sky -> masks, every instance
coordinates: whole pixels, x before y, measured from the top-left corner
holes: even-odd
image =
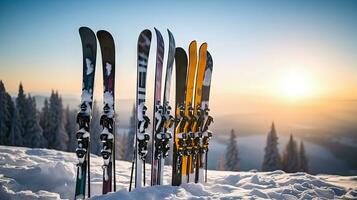
[[[19,82],[23,83],[26,91],[34,94],[49,95],[51,89],[57,90],[64,96],[71,96],[79,98],[81,90],[82,56],[81,45],[78,29],[82,26],[87,26],[96,31],[103,29],[111,32],[115,40],[116,50],[116,94],[119,99],[135,99],[136,69],[136,55],[137,39],[140,32],[147,28],[153,31],[156,26],[164,36],[166,51],[168,44],[167,27],[174,34],[176,45],[187,49],[190,41],[197,40],[198,44],[206,41],[213,58],[214,65],[212,83],[213,106],[220,110],[226,110],[238,100],[245,98],[255,99],[255,97],[276,101],[301,102],[314,98],[327,98],[347,100],[357,99],[357,1],[348,0],[340,1],[317,0],[305,1],[185,1],[46,1],[42,0],[24,1],[13,1],[2,0],[0,5],[0,80],[4,81],[6,88],[12,95],[16,95]],[[101,80],[100,51],[98,49],[95,92],[99,97],[102,91]],[[149,85],[153,81],[154,73],[156,43],[152,42],[149,67]],[[151,85],[147,91],[154,91]],[[156,41],[155,33],[152,41]]]

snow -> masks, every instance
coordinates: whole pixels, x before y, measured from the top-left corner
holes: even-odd
[[[88,58],[85,59],[86,63],[86,75],[90,75],[94,70],[94,65],[93,65],[91,60]]]
[[[106,76],[108,76],[109,77],[111,73],[112,67],[112,65],[110,63],[106,62],[106,67],[105,65],[106,71]]]
[[[108,117],[113,117],[114,115],[114,101],[113,92],[107,91],[105,93],[104,91],[103,105],[108,105],[109,107],[109,113],[107,113]]]
[[[212,74],[212,70],[211,69],[207,69],[205,72],[203,83],[204,86],[210,86],[210,83]]]
[[[240,199],[351,199],[357,199],[357,176],[319,175],[315,176],[304,173],[297,173],[287,174],[282,171],[264,172],[257,172],[255,169],[248,172],[227,172],[210,170],[208,173],[208,183],[204,184],[184,183],[180,187],[174,186],[169,186],[171,179],[171,167],[165,165],[164,178],[164,186],[147,187],[136,189],[129,193],[128,188],[130,177],[130,171],[131,163],[124,161],[118,161],[116,173],[118,192],[100,196],[101,191],[102,171],[101,166],[103,162],[102,158],[97,156],[92,155],[91,158],[91,187],[94,200],[131,199]],[[70,153],[53,150],[41,149],[35,149],[16,147],[0,146],[0,200],[12,199],[16,200],[39,199],[73,199],[77,158],[74,153]],[[150,166],[146,166],[148,178],[150,173]],[[146,183],[149,183],[149,177]]]

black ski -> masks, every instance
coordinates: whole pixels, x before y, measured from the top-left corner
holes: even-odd
[[[92,109],[93,95],[94,82],[95,72],[96,56],[97,46],[96,37],[92,30],[86,27],[80,27],[79,32],[82,41],[83,61],[83,75],[82,89],[80,110],[77,116],[77,122],[79,129],[76,134],[78,145],[76,149],[76,154],[78,159],[76,180],[75,199],[85,199],[86,181],[87,177],[87,186],[88,188],[87,197],[90,197],[90,130]]]
[[[177,47],[175,53],[176,83],[175,116],[174,131],[175,131],[174,135],[173,144],[173,152],[172,175],[172,186],[178,186],[181,184],[182,174],[181,165],[182,167],[182,160],[184,144],[184,140],[179,135],[181,127],[185,124],[184,121],[185,99],[186,93],[185,95],[186,85],[187,74],[188,60],[187,55],[184,49],[180,47]]]
[[[103,77],[103,113],[100,120],[100,123],[103,129],[100,135],[100,137],[102,144],[101,154],[103,158],[103,163],[102,167],[103,171],[103,180],[102,193],[105,194],[112,191],[112,187],[114,184],[114,191],[116,191],[115,161],[115,108],[114,110],[115,99],[115,47],[113,38],[109,32],[102,30],[97,32],[97,36],[100,44],[102,57]]]

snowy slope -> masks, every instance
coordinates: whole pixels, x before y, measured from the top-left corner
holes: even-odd
[[[252,171],[248,172],[235,172],[209,171],[209,179],[207,184],[184,184],[180,187],[175,187],[166,185],[162,186],[148,187],[137,189],[130,193],[127,190],[129,183],[131,165],[129,162],[119,161],[117,167],[117,184],[120,191],[102,196],[95,196],[91,199],[99,200],[124,199],[239,199],[243,198],[280,199],[310,199],[314,198],[325,199],[357,199],[357,177],[348,177],[329,175],[322,175],[314,176],[303,173],[287,174],[281,171],[265,173]],[[73,199],[74,187],[75,167],[76,159],[74,154],[52,150],[20,148],[16,147],[0,146],[0,200],[15,199]],[[91,160],[92,172],[92,192],[99,195],[101,191],[101,175],[102,171],[100,167],[102,161],[100,157],[92,156]],[[169,166],[165,170],[165,184],[169,184],[171,174]],[[150,173],[149,167],[147,167],[147,175]]]

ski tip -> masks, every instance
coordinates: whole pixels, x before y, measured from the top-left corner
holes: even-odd
[[[158,29],[154,27],[154,29],[156,33],[156,35],[159,35],[157,36],[162,37],[161,33]]]
[[[178,57],[182,56],[183,60],[183,61],[185,64],[186,66],[188,61],[186,51],[181,47],[176,47],[175,52],[175,59],[178,59]]]
[[[83,26],[79,28],[79,32],[81,33],[82,32],[89,32],[94,33],[89,27]]]
[[[109,34],[110,36],[110,33],[108,31],[104,30],[99,30],[98,32],[97,30],[97,35],[100,34]]]
[[[149,29],[145,29],[139,34],[150,34],[151,36],[151,31]]]
[[[194,41],[190,41],[192,42],[190,43],[189,48],[197,48],[197,41],[196,40],[192,40]]]
[[[98,38],[107,37],[111,38],[113,41],[113,38],[111,34],[109,34],[111,33],[105,30],[100,30],[98,31],[97,32],[97,36]]]
[[[167,30],[169,37],[170,42],[172,42],[172,45],[175,46],[175,41],[174,37],[172,33],[168,28]]]
[[[208,46],[206,42],[202,43],[200,47],[200,51],[207,51],[207,48]]]

